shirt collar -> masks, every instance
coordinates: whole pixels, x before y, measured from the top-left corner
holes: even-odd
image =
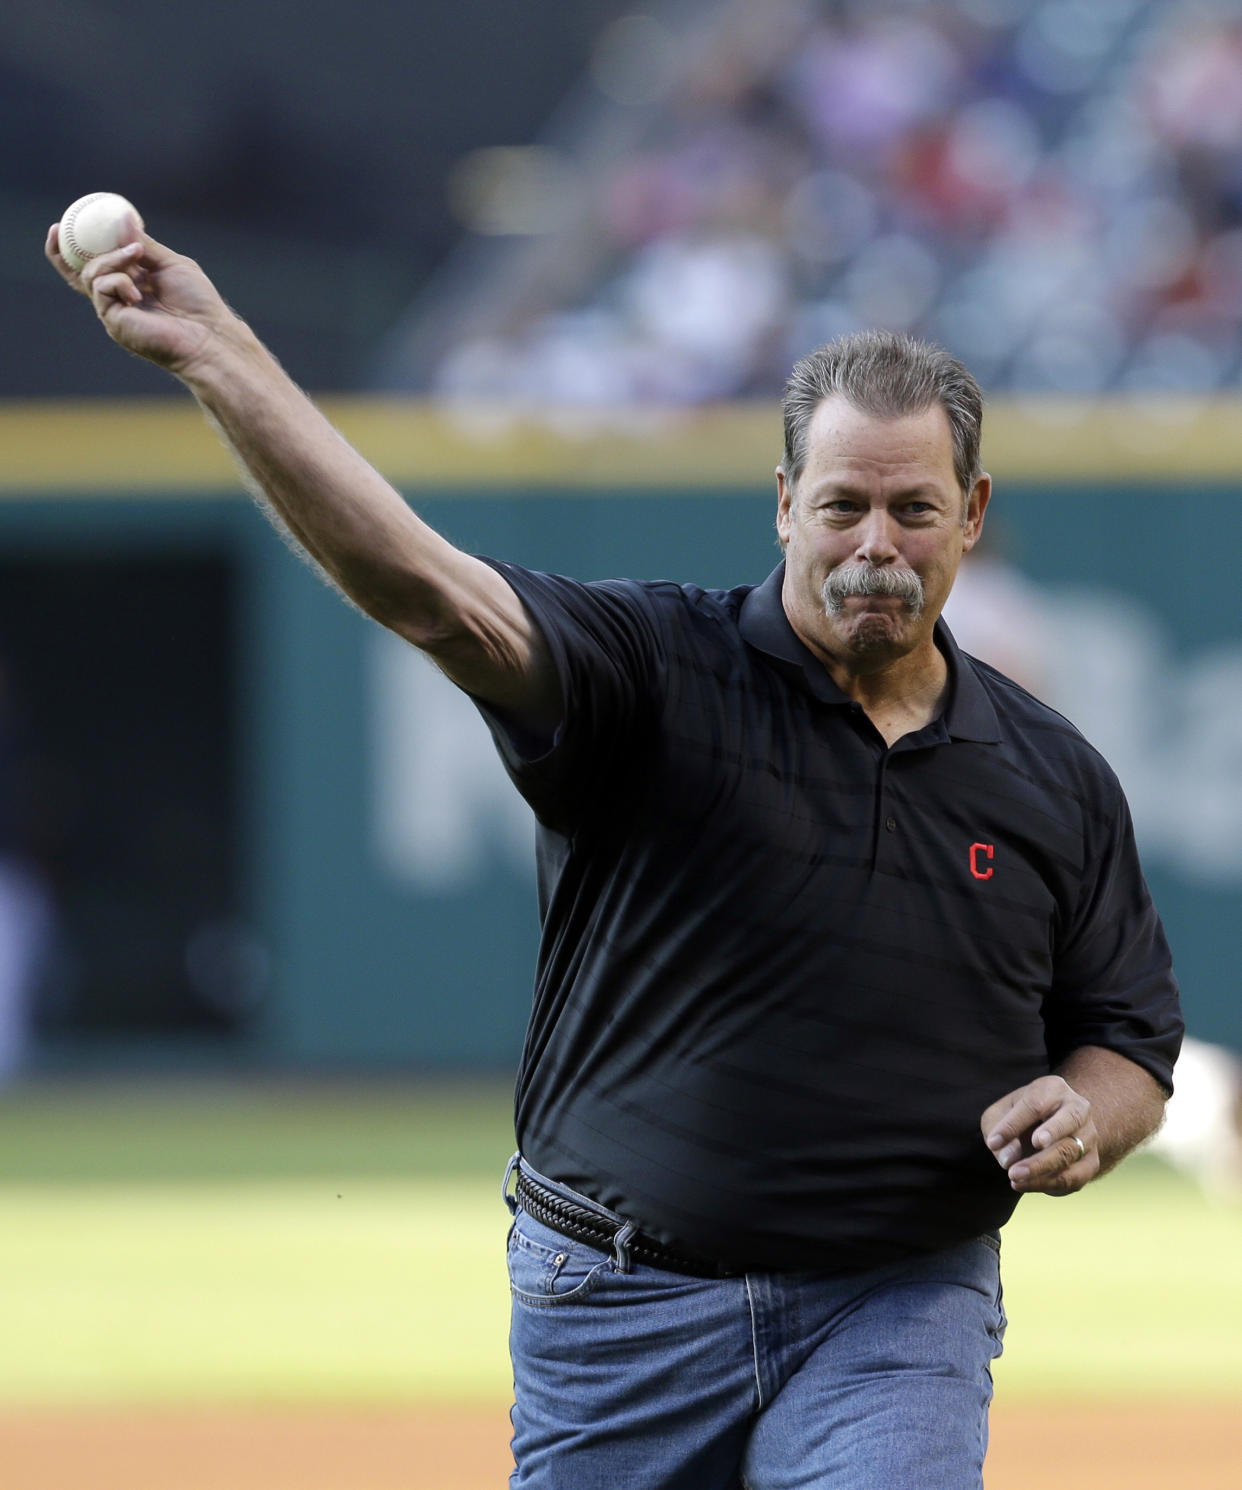
[[[851,701],[832,679],[823,665],[796,635],[785,612],[782,599],[785,565],[783,560],[766,580],[748,593],[743,602],[738,624],[743,640],[776,662],[781,672],[826,703],[847,704]],[[970,658],[959,649],[943,618],[936,621],[934,640],[946,659],[949,671],[949,699],[942,718],[951,738],[998,744],[1001,738],[996,709]]]

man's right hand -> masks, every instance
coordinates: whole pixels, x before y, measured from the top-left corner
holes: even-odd
[[[90,298],[109,335],[122,347],[179,375],[187,371],[204,353],[215,336],[239,324],[197,262],[177,254],[144,233],[131,244],[90,260],[80,273],[70,268],[59,252],[58,225],[51,226],[44,253],[68,285]]]

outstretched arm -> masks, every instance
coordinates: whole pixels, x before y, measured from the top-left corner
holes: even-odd
[[[999,1099],[984,1112],[980,1121],[984,1140],[1010,1179],[1013,1190],[1063,1196],[1078,1190],[1113,1167],[1159,1127],[1167,1096],[1147,1070],[1114,1051],[1088,1045],[1072,1052],[1055,1075],[1043,1077]]]
[[[167,369],[185,384],[233,451],[246,480],[267,511],[341,591],[362,610],[431,656],[455,682],[529,726],[547,730],[557,723],[560,698],[538,631],[506,582],[491,567],[453,547],[413,513],[400,495],[354,450],[285,374],[246,324],[230,310],[199,266],[142,233],[127,246],[89,261],[79,274],[58,253],[58,229],[51,228],[45,254],[70,286],[88,296],[108,334],[122,347]]]

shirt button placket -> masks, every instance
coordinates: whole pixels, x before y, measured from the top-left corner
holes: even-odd
[[[873,869],[895,868],[899,850],[896,836],[897,822],[896,816],[887,810],[887,804],[881,799],[877,816],[874,820],[873,835]]]

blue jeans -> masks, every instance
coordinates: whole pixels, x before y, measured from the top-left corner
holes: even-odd
[[[999,1239],[989,1234],[927,1256],[848,1276],[802,1271],[705,1280],[643,1265],[562,1236],[517,1208],[509,1237],[508,1260],[513,1303],[510,1341],[515,1383],[512,1490],[875,1490],[980,1490],[993,1360],[1001,1351],[1005,1323],[999,1273]],[[623,1221],[559,1184],[554,1189],[623,1227]]]

